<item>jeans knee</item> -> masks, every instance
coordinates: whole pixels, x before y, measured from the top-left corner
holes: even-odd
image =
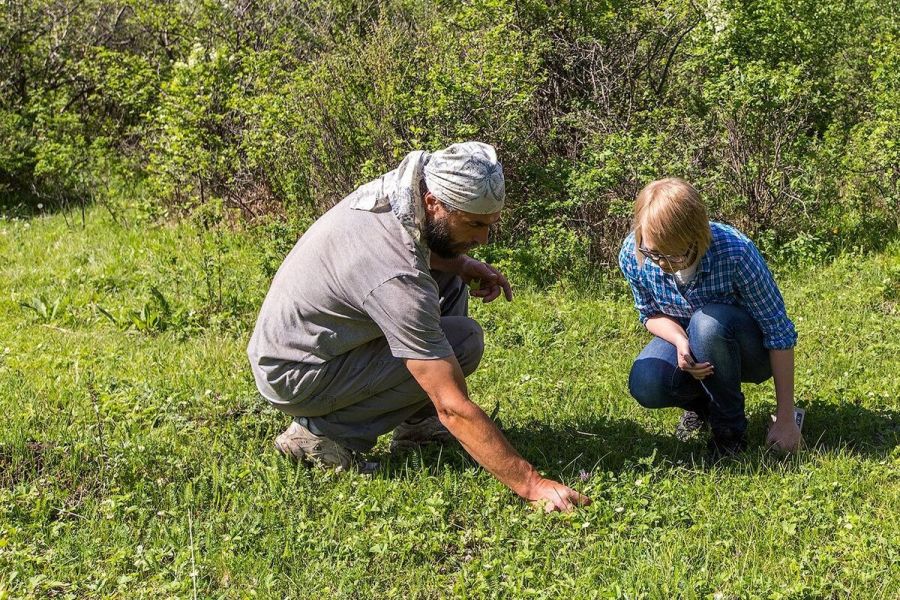
[[[664,372],[670,369],[661,369],[659,365],[651,363],[665,362],[654,359],[637,360],[632,366],[628,382],[629,392],[642,407],[649,408],[660,408],[671,405],[669,398],[671,394],[670,378]]]
[[[718,309],[719,305],[707,305],[699,310],[692,316],[688,329],[688,336],[692,342],[701,342],[724,339],[730,337],[731,331],[728,321],[722,310]]]

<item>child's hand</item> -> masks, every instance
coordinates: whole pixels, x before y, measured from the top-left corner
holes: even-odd
[[[799,428],[795,422],[791,419],[777,419],[769,429],[767,436],[767,443],[773,447],[785,452],[793,453],[798,451],[802,445],[803,439]]]
[[[678,367],[682,370],[689,373],[696,379],[701,380],[714,374],[714,368],[712,364],[708,362],[699,363],[694,360],[687,340],[685,340],[676,346],[678,358]]]

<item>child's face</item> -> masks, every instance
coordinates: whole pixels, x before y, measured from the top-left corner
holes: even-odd
[[[681,270],[691,265],[696,259],[696,243],[692,244],[686,248],[673,249],[665,248],[671,252],[662,252],[653,238],[648,235],[644,235],[639,251],[647,258],[654,262],[665,272],[670,273]]]

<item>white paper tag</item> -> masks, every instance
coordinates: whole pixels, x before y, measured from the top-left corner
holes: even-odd
[[[794,418],[798,427],[802,432],[802,429],[805,418],[806,411],[802,408],[794,408]],[[771,419],[773,423],[776,421],[776,416],[771,414]]]

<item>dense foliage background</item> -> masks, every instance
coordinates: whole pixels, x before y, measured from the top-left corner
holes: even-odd
[[[900,226],[900,44],[897,0],[664,0],[554,1],[542,0],[278,0],[110,2],[99,0],[5,0],[0,6],[0,188],[2,204],[44,208],[102,202],[114,212],[117,201],[139,198],[146,215],[160,219],[211,205],[232,207],[248,218],[315,216],[365,180],[393,167],[407,151],[437,148],[462,139],[479,139],[498,145],[507,172],[510,209],[493,260],[508,258],[541,280],[588,265],[608,265],[627,226],[631,200],[646,181],[662,175],[682,175],[698,185],[716,216],[749,231],[767,252],[811,258],[850,246],[872,247]]]
[[[552,2],[548,0],[203,0],[120,4],[95,0],[0,0],[0,469],[0,598],[411,598],[480,597],[862,599],[900,599],[900,208],[900,5],[897,0],[633,0]],[[475,138],[498,145],[508,176],[509,205],[494,245],[480,250],[513,277],[517,300],[470,307],[485,332],[487,351],[467,389],[537,469],[592,496],[593,505],[563,516],[533,512],[457,447],[393,457],[384,435],[372,455],[385,467],[375,477],[296,468],[271,446],[288,419],[260,399],[246,361],[246,342],[273,274],[306,224],[356,185],[394,166],[407,151]],[[798,332],[796,398],[806,413],[807,450],[787,460],[765,450],[764,438],[774,404],[772,383],[745,387],[752,448],[742,459],[710,466],[702,437],[682,445],[671,436],[680,411],[644,411],[627,393],[628,366],[647,340],[622,277],[600,278],[627,228],[632,197],[649,179],[675,173],[696,182],[716,216],[748,231],[769,256]]]

